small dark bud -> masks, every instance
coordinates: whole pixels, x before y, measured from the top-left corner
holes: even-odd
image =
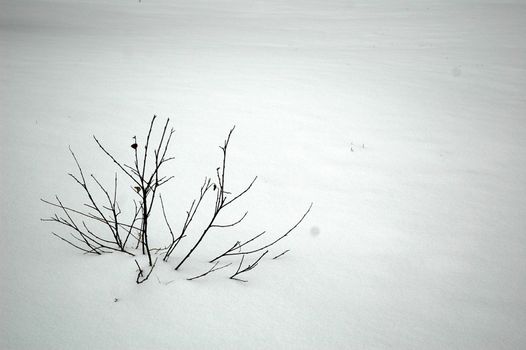
[[[139,186],[135,186],[134,189],[135,189],[137,193],[139,193],[141,189]]]
[[[130,148],[137,149],[138,146],[137,143],[134,143],[130,146],[132,147]]]

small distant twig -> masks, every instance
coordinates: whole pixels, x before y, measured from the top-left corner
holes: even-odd
[[[240,263],[235,273],[231,276],[228,278],[242,282],[248,282],[248,280],[245,280],[235,277],[241,274],[249,271],[256,267],[259,262],[268,252],[268,250],[266,250],[254,263],[250,264],[245,268],[241,269],[244,259],[245,255],[242,255]]]
[[[157,279],[158,283],[166,286],[174,282],[176,280],[171,280],[166,282],[162,282],[157,275],[155,275],[156,279]]]
[[[287,250],[286,250],[283,252],[277,255],[272,258],[273,260],[277,259],[282,256],[286,254],[286,253],[290,251],[288,248]]]
[[[217,268],[216,267],[219,263],[219,261],[217,261],[211,269],[210,269],[206,272],[200,275],[195,276],[191,278],[187,278],[187,280],[194,280],[205,276],[209,274],[210,273],[220,270],[227,267],[231,265],[233,263],[229,263]]]

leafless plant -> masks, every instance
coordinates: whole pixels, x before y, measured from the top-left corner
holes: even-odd
[[[69,231],[69,237],[52,232],[56,237],[87,254],[100,255],[104,253],[121,252],[134,256],[136,252],[147,256],[149,268],[147,274],[135,259],[138,270],[136,283],[140,284],[148,280],[160,255],[164,262],[168,262],[181,241],[189,235],[189,230],[198,212],[205,204],[208,193],[215,192],[215,201],[212,214],[189,249],[183,252],[175,270],[179,270],[188,260],[212,229],[230,228],[239,224],[247,217],[248,211],[233,222],[219,223],[222,210],[250,191],[257,178],[257,176],[235,196],[226,189],[226,173],[228,148],[235,125],[229,132],[221,148],[222,162],[216,169],[216,181],[209,177],[205,177],[197,197],[190,203],[183,225],[178,233],[173,230],[159,188],[171,180],[174,176],[161,176],[160,171],[163,165],[174,158],[166,155],[175,129],[168,129],[170,119],[166,120],[157,142],[153,141],[153,131],[157,117],[153,115],[141,153],[135,135],[131,147],[133,151],[133,163],[127,164],[119,160],[93,135],[96,144],[133,183],[133,192],[139,197],[133,200],[133,211],[129,223],[125,223],[121,216],[121,206],[118,201],[118,177],[116,172],[113,181],[113,187],[110,191],[92,174],[87,178],[74,152],[69,148],[78,170],[78,175],[68,174],[83,189],[88,201],[81,210],[64,205],[57,195],[54,202],[42,199],[43,202],[59,209],[61,213],[41,220],[55,222],[67,227]],[[195,280],[231,266],[232,261],[219,266],[219,259],[241,256],[237,270],[228,278],[244,282],[239,276],[255,268],[274,245],[282,240],[298,227],[310,211],[313,206],[312,202],[299,220],[283,234],[265,243],[254,245],[260,237],[266,237],[266,230],[243,242],[238,241],[230,248],[210,261],[214,265],[202,274],[186,279]],[[149,241],[149,223],[153,206],[158,196],[163,217],[172,241],[162,248],[151,248]],[[263,252],[254,262],[243,267],[246,257],[259,252]],[[94,190],[104,198],[104,205],[96,198]],[[106,235],[99,233],[98,229],[101,225],[106,228]],[[290,250],[286,250],[271,259],[278,259]],[[157,255],[154,261],[152,255]]]

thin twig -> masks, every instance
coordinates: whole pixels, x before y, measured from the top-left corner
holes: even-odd
[[[211,228],[231,227],[241,222],[245,218],[246,214],[239,220],[229,225],[219,225],[215,224],[215,221],[224,207],[240,197],[250,189],[257,178],[254,178],[248,187],[239,194],[229,201],[227,201],[227,194],[230,194],[225,189],[225,173],[226,167],[227,151],[231,136],[235,128],[235,125],[229,132],[228,136],[224,142],[223,146],[219,146],[222,152],[222,166],[217,168],[216,167],[216,172],[218,183],[213,185],[216,192],[216,198],[214,212],[208,224],[202,232],[200,237],[176,267],[175,270],[178,270],[192,254],[202,241]]]
[[[101,254],[95,251],[91,251],[80,247],[66,239],[59,235],[53,232],[51,232],[53,235],[65,242],[78,249],[87,253],[88,253]]]
[[[161,195],[159,195],[162,211],[165,222],[169,230],[169,232],[172,238],[172,242],[176,241],[174,236],[173,231],[168,221],[166,214],[163,200]]]
[[[219,263],[219,261],[217,261],[211,269],[210,269],[206,272],[200,275],[195,276],[191,278],[187,278],[187,280],[194,280],[205,276],[209,274],[210,273],[220,270],[227,267],[231,265],[233,263],[229,263],[217,268],[216,267]]]
[[[250,250],[244,251],[239,251],[235,252],[234,250],[242,247],[255,240],[261,236],[265,234],[265,231],[259,234],[247,241],[231,248],[224,253],[211,260],[210,262],[213,262],[223,257],[228,256],[242,255],[255,253],[266,249],[275,244],[290,234],[305,218],[312,208],[313,204],[312,202],[309,207],[299,220],[287,231],[282,235],[270,243],[258,248]]]
[[[244,214],[240,219],[235,222],[231,224],[219,225],[213,224],[215,225],[211,225],[211,227],[223,228],[230,227],[234,226],[238,224],[247,216],[248,212],[248,211],[244,213]]]
[[[173,240],[170,246],[163,259],[164,261],[168,261],[169,258],[181,240],[186,236],[186,232],[193,219],[197,212],[206,194],[212,186],[210,178],[205,177],[204,181],[200,189],[200,194],[198,200],[193,200],[188,211],[186,213],[186,218],[180,233],[178,237]]]
[[[141,185],[135,178],[135,177],[130,174],[119,161],[116,160],[114,156],[109,153],[102,145],[97,138],[93,135],[93,137],[95,141],[99,147],[126,175],[134,182],[139,186]]]
[[[253,269],[257,266],[259,262],[268,252],[268,250],[267,250],[253,263],[248,265],[246,268],[242,269],[241,268],[244,260],[245,254],[243,254],[239,265],[237,270],[233,275],[229,277],[230,279],[237,280],[243,282],[247,282],[249,281],[245,280],[236,277],[243,273],[247,272]]]
[[[150,267],[150,269],[148,273],[144,278],[143,271],[140,267],[136,259],[135,261],[136,263],[139,268],[139,272],[136,279],[136,283],[139,284],[140,284],[146,281],[149,277],[154,269],[157,262],[157,257]],[[143,277],[142,279],[140,278]]]
[[[286,250],[283,252],[277,255],[272,258],[274,260],[279,258],[284,255],[291,250],[286,249],[288,250]]]

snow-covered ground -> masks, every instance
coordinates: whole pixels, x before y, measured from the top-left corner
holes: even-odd
[[[523,1],[255,0],[111,0],[0,0],[0,212],[0,349],[518,349],[526,347],[526,43],[526,5]],[[187,207],[205,175],[212,176],[220,159],[219,146],[232,125],[237,125],[230,147],[229,182],[233,191],[240,190],[255,175],[260,176],[254,188],[225,217],[236,218],[248,208],[247,221],[233,230],[214,231],[181,272],[172,271],[177,259],[157,267],[149,281],[137,287],[133,258],[115,254],[99,257],[82,255],[49,234],[64,229],[39,221],[54,211],[38,200],[59,195],[70,205],[82,204],[82,193],[66,174],[76,169],[67,148],[71,144],[86,171],[111,182],[114,166],[100,153],[90,135],[94,134],[121,157],[129,157],[131,136],[143,136],[153,114],[172,120],[177,131],[173,151],[177,159],[169,170],[177,179],[165,189],[168,213],[175,227],[181,224]],[[207,270],[206,258],[229,247],[238,237],[248,237],[264,229],[276,236],[293,224],[312,200],[314,208],[303,224],[277,248],[292,251],[278,260],[265,259],[247,275],[248,284],[228,280],[225,269],[193,283],[184,279]],[[166,229],[159,220],[158,239],[168,239]],[[122,202],[132,197],[123,191]]]

